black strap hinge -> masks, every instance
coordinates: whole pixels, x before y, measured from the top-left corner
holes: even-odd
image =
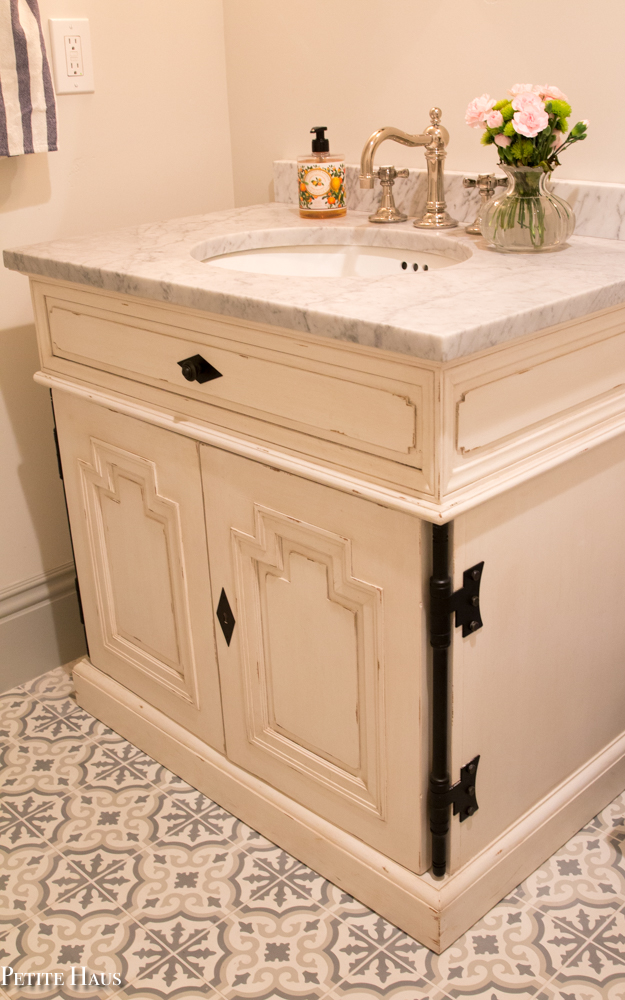
[[[480,629],[483,624],[480,611],[479,593],[484,564],[483,560],[463,573],[463,587],[451,594],[451,580],[449,576],[437,578],[433,576],[430,580],[430,644],[435,648],[447,648],[451,642],[451,628],[449,618],[451,614],[455,614],[455,627],[462,627],[463,638]]]
[[[483,626],[480,610],[479,595],[484,563],[483,561],[463,572],[463,587],[452,594],[450,598],[450,612],[455,612],[455,627],[462,627],[463,638],[468,636]]]
[[[460,823],[473,815],[479,809],[476,797],[476,777],[480,754],[466,765],[461,768],[460,779],[457,783],[446,789],[437,786],[433,781],[430,785],[430,794],[433,806],[446,807],[453,805],[453,815],[460,815]]]

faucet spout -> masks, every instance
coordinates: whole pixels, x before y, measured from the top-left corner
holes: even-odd
[[[410,134],[394,127],[385,127],[378,130],[371,135],[364,147],[361,158],[361,167],[359,179],[361,188],[368,189],[373,188],[374,182],[373,161],[376,150],[383,141],[391,139],[409,147],[426,146],[434,141],[432,134]]]

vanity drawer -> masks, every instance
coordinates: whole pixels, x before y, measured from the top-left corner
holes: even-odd
[[[205,334],[110,311],[46,295],[46,307],[52,357],[107,371],[197,400],[262,419],[266,423],[286,427],[354,449],[388,458],[420,470],[422,462],[421,413],[423,406],[423,386],[302,357],[234,339],[227,324],[212,323],[215,333]],[[221,374],[202,384],[185,380],[179,362],[199,354]]]

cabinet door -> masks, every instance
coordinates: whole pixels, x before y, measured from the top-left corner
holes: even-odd
[[[216,629],[219,656],[227,752],[229,758],[324,817],[417,872],[425,869],[422,852],[426,786],[426,765],[422,724],[423,662],[421,524],[416,519],[264,465],[203,445],[201,451],[214,606],[225,627]]]
[[[198,446],[189,439],[63,393],[55,393],[54,402],[69,512],[90,654],[93,664],[216,748],[223,751],[223,731],[213,625]]]

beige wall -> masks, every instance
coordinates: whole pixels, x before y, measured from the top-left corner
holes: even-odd
[[[367,136],[380,126],[393,125],[415,132],[428,125],[428,108],[441,105],[451,137],[447,164],[452,169],[487,172],[493,169],[496,157],[492,150],[479,146],[479,135],[463,123],[467,102],[484,92],[500,97],[515,82],[541,82],[557,84],[571,100],[575,119],[589,118],[592,126],[589,140],[568,151],[560,172],[563,177],[625,182],[625,133],[618,123],[623,77],[623,39],[625,35],[625,2],[618,0],[429,0],[225,0],[226,45],[236,203],[244,205],[268,200],[273,159],[290,158],[309,149],[309,128],[318,124],[328,124],[333,147],[356,163]],[[421,166],[423,153],[388,143],[378,162]]]
[[[59,96],[58,100],[60,152],[0,160],[0,248],[223,208],[232,204],[232,178],[223,39],[222,0],[39,0],[45,31],[49,17],[90,17],[96,88],[95,94]],[[0,591],[53,570],[72,559],[52,441],[47,391],[31,382],[37,359],[27,278],[0,267]]]

